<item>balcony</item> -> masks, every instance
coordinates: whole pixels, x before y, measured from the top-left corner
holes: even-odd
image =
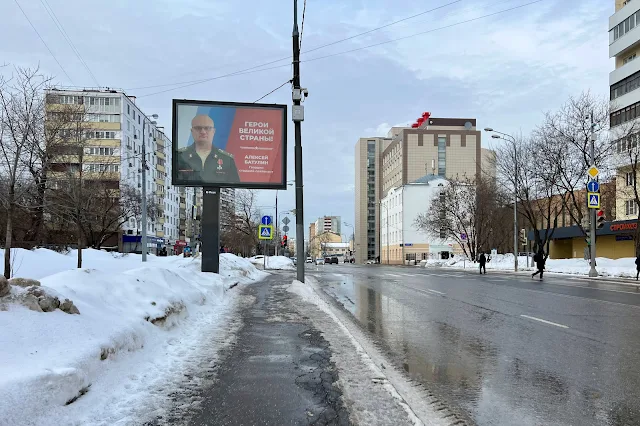
[[[610,86],[634,74],[640,70],[640,58],[637,58],[618,68],[611,72],[609,76],[609,84]]]
[[[640,30],[638,25],[614,41],[613,38],[613,31],[616,26],[624,21],[636,12],[638,11],[639,4],[631,4],[624,7],[614,14],[609,19],[609,36],[610,38],[609,53],[610,58],[618,56],[623,52],[635,45],[640,41]]]

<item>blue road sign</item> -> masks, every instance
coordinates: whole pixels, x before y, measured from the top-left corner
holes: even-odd
[[[592,180],[588,182],[587,187],[588,192],[590,192],[594,193],[599,192],[599,184],[597,181],[593,180]]]
[[[261,240],[269,240],[273,239],[273,227],[270,225],[260,225],[259,228],[259,233],[258,238]]]
[[[261,222],[264,225],[271,225],[272,223],[272,217],[266,215],[262,217]]]
[[[588,192],[587,194],[588,208],[591,209],[600,209],[600,195],[601,194],[597,193]]]

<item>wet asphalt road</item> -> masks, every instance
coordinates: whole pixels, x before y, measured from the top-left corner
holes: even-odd
[[[361,325],[376,337],[399,367],[448,402],[464,412],[478,425],[640,425],[640,293],[632,287],[612,284],[602,284],[565,277],[546,276],[542,283],[529,277],[494,273],[479,276],[478,272],[371,265],[371,266],[340,265],[311,266],[307,272],[317,277],[324,289],[349,310]]]

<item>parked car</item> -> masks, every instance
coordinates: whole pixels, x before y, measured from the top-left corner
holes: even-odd
[[[336,256],[328,256],[330,257],[325,257],[325,263],[332,264],[338,264],[339,262],[338,257]]]
[[[364,263],[368,265],[375,264],[375,260],[370,259],[366,261],[366,262]]]
[[[306,259],[306,263],[314,263],[313,258],[311,257],[307,257]]]
[[[292,260],[294,265],[297,265],[297,259],[298,258],[294,257],[289,258]]]
[[[325,259],[323,258],[317,258],[315,261],[316,265],[322,265],[320,264],[324,265],[325,263]]]

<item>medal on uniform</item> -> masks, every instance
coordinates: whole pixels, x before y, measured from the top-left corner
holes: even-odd
[[[222,170],[223,161],[220,157],[220,159],[218,159],[218,165],[217,169],[220,170]]]

